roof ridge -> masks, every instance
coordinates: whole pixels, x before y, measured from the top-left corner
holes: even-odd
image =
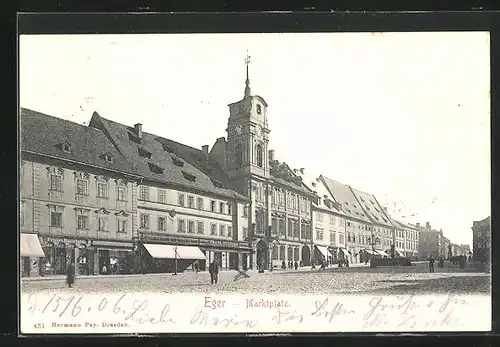
[[[102,132],[102,130],[88,125],[84,125],[76,122],[72,120],[67,119],[54,116],[42,112],[27,108],[22,107],[20,108],[21,114],[20,113],[21,118],[23,115],[23,111],[26,112],[32,113],[38,116],[48,117],[64,123],[69,124],[83,128],[88,129],[93,129],[99,132]]]

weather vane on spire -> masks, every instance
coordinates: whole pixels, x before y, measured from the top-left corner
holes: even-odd
[[[250,96],[251,94],[251,92],[249,84],[250,84],[249,79],[249,68],[250,60],[251,56],[248,53],[248,49],[246,52],[245,62],[246,68],[246,80],[245,85],[246,83],[245,92],[245,97]]]

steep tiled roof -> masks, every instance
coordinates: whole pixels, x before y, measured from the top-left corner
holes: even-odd
[[[383,208],[378,202],[374,195],[366,193],[351,187],[352,192],[353,192],[365,213],[372,221],[373,223],[381,225],[388,227],[392,227],[393,225],[390,220],[390,219],[384,212]]]
[[[94,166],[101,168],[133,174],[130,170],[127,160],[117,149],[101,130],[47,115],[42,113],[27,109],[21,107],[20,120],[20,132],[21,150],[38,154],[81,163]],[[105,154],[110,154],[113,162],[105,161]],[[65,145],[69,146],[69,152],[62,150]]]
[[[311,190],[315,192],[318,197],[318,202],[313,204],[315,206],[322,209],[331,211],[340,214],[344,214],[340,207],[328,190],[325,186],[323,182],[319,179],[320,175],[311,173],[309,170],[305,170],[302,172],[298,171],[302,178],[303,183]]]
[[[204,157],[202,151],[143,131],[140,141],[136,135],[135,129],[119,123],[105,119],[95,112],[90,123],[90,126],[102,129],[116,145],[130,163],[131,167],[144,178],[152,180],[181,186],[186,188],[228,197],[233,197],[246,200],[247,199],[228,187],[229,180],[215,163],[209,163]]]
[[[353,193],[349,186],[340,183],[322,175],[321,174],[320,178],[324,183],[326,187],[335,200],[342,205],[342,209],[347,216],[366,222],[371,223],[370,219],[366,215],[364,211],[361,207],[356,197]]]
[[[389,216],[390,219],[393,224],[397,227],[401,228],[405,228],[409,229],[418,230],[418,228],[414,225],[407,223],[406,223],[396,220],[393,218]]]
[[[294,172],[285,162],[281,163],[277,160],[270,161],[270,175],[273,181],[280,184],[302,192],[306,194],[313,195],[313,193],[302,181],[302,177]]]

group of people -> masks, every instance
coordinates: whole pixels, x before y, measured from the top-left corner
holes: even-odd
[[[293,269],[297,270],[299,266],[299,263],[296,261],[288,261],[288,265],[283,259],[281,267],[283,269]]]

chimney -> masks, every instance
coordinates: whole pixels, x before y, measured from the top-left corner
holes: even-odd
[[[274,161],[275,159],[275,152],[274,150],[270,150],[269,149],[268,154],[269,161]]]
[[[209,154],[208,150],[209,146],[207,145],[203,145],[202,148],[202,153],[205,159],[208,160]]]
[[[426,222],[426,227],[427,229],[431,229],[431,227],[430,222]]]
[[[298,171],[300,171],[302,175],[304,175],[305,169],[306,168],[300,168],[300,170]]]
[[[137,137],[142,138],[142,124],[140,123],[138,123],[134,125],[135,133],[136,133]]]
[[[418,228],[420,228],[420,224],[418,221],[416,224],[417,229]]]
[[[383,209],[385,213],[388,213],[387,207],[385,206],[384,205]]]

